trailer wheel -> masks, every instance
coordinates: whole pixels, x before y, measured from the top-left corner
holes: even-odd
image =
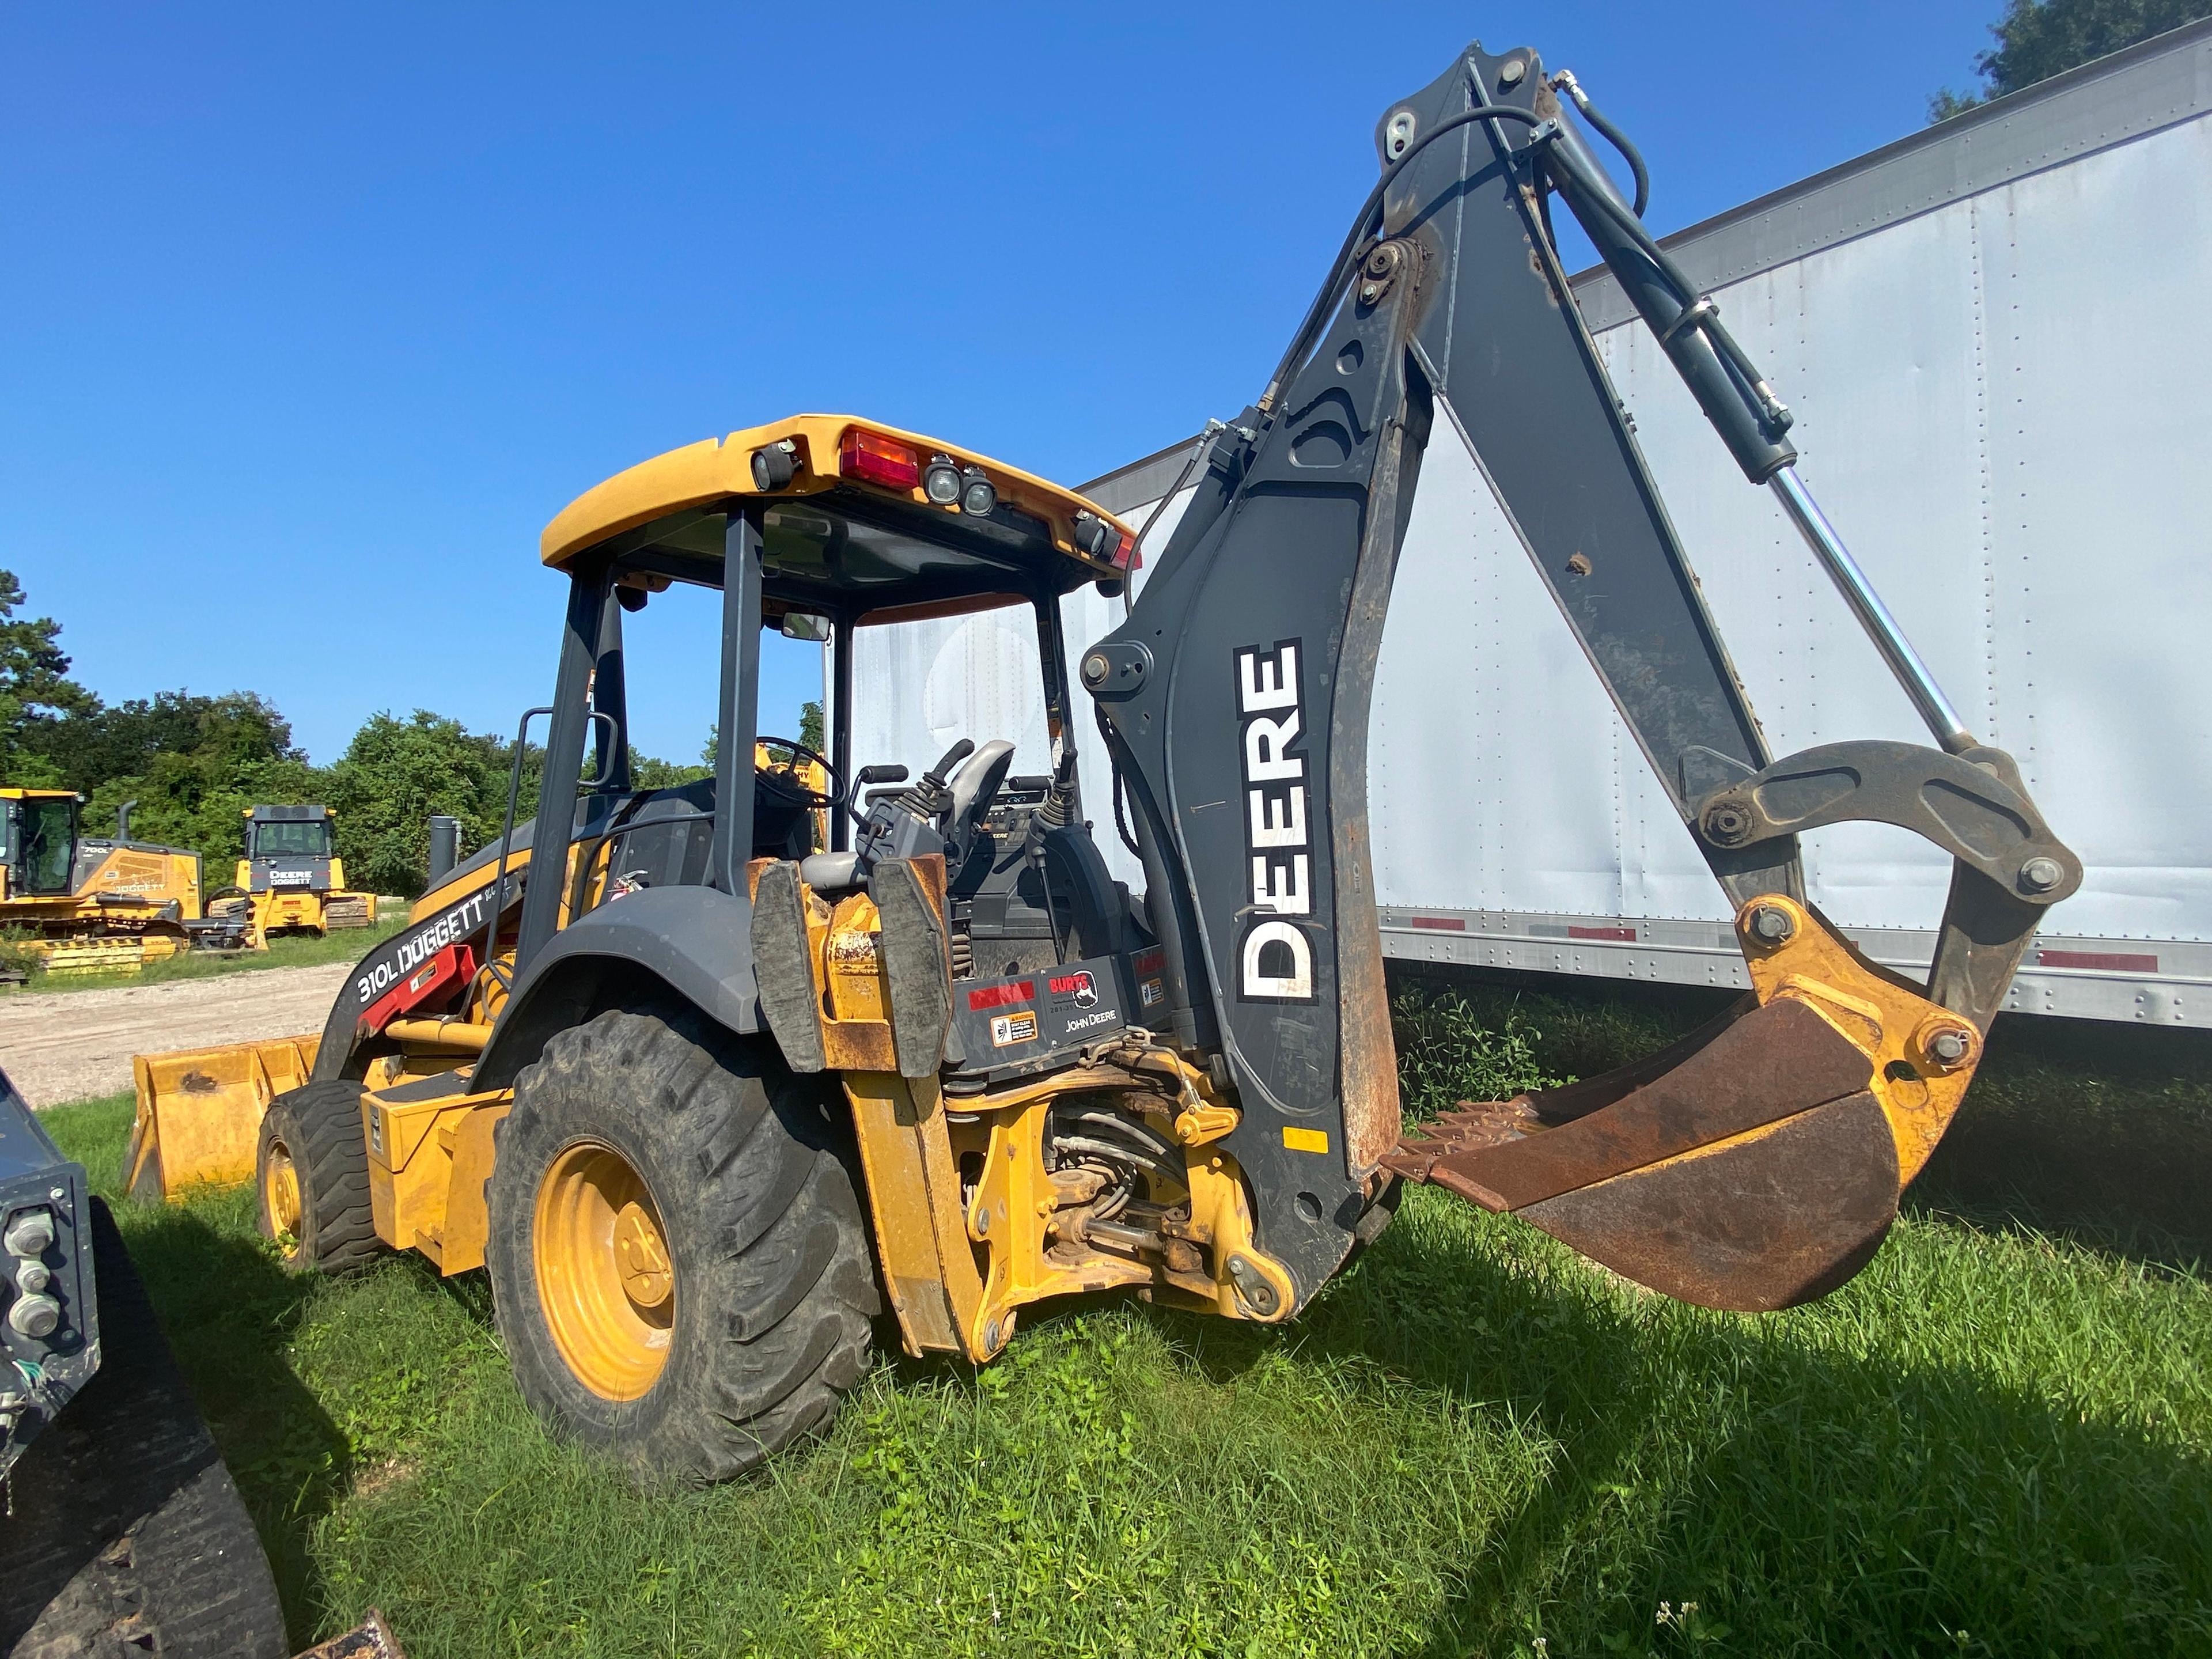
[[[499,1327],[522,1394],[553,1431],[617,1459],[638,1478],[708,1482],[734,1477],[828,1422],[867,1364],[872,1318],[879,1310],[867,1231],[836,1125],[817,1090],[786,1071],[764,1051],[685,1009],[607,1012],[555,1036],[518,1081],[489,1186],[489,1267]]]
[[[374,1231],[359,1082],[330,1079],[310,1083],[276,1097],[264,1115],[257,1143],[256,1173],[259,1229],[279,1246],[287,1267],[343,1276],[372,1263],[385,1248]]]

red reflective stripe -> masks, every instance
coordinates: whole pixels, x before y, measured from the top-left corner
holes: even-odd
[[[969,992],[969,1005],[970,1012],[1028,1002],[1034,1000],[1034,982],[1024,980],[1009,983],[981,988]]]
[[[1638,937],[1635,928],[1627,927],[1603,927],[1569,925],[1566,935],[1571,939],[1630,942],[1634,942]]]
[[[2155,955],[2040,949],[2037,952],[2037,965],[2057,968],[2070,968],[2119,972],[2156,973],[2159,969],[2159,959]]]
[[[1416,928],[1442,931],[1465,932],[1466,927],[1464,920],[1458,918],[1413,916],[1409,920],[1409,925]]]

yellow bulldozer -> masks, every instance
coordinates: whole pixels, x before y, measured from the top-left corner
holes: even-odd
[[[210,896],[210,913],[245,921],[254,948],[264,948],[268,939],[295,933],[322,937],[333,931],[368,927],[375,921],[375,896],[346,890],[343,861],[334,850],[333,827],[337,814],[319,805],[258,805],[245,810],[245,855],[237,862],[234,885]]]
[[[246,944],[244,930],[234,922],[204,914],[201,860],[195,851],[133,840],[129,820],[136,802],[123,803],[113,836],[85,836],[80,824],[82,797],[69,790],[0,787],[0,813],[4,813],[4,853],[0,853],[0,925],[21,955],[52,974],[129,972],[188,948],[237,949]]]
[[[961,447],[850,416],[800,416],[673,450],[599,483],[551,520],[540,551],[568,592],[535,811],[447,876],[349,975],[322,1030],[279,1043],[143,1059],[131,1179],[143,1191],[252,1176],[264,1230],[295,1267],[342,1273],[411,1249],[450,1274],[484,1269],[521,1391],[551,1428],[653,1475],[724,1479],[823,1425],[868,1362],[872,1320],[887,1304],[907,1351],[991,1360],[1039,1299],[1115,1289],[1237,1321],[1289,1321],[1389,1222],[1408,1181],[1522,1219],[1638,1283],[1705,1306],[1772,1310],[1824,1295],[1869,1261],[1959,1103],[2035,926],[2082,878],[2003,753],[1970,735],[1796,477],[1785,407],[1607,181],[1532,52],[1476,46],[1377,123],[1381,179],[1266,392],[1217,431],[1185,476],[1189,504],[1117,629],[1072,653],[1060,600],[1087,583],[1122,594],[1137,554],[1131,528],[1077,495]],[[1705,1031],[1618,1073],[1455,1113],[1413,1135],[1401,1125],[1365,813],[1368,705],[1396,560],[1429,434],[1446,423],[1468,445],[1733,909],[1751,992]],[[1772,489],[1935,732],[1936,747],[1869,740],[1770,754],[1550,239],[1556,198],[1614,266],[1748,478]],[[852,662],[862,628],[985,611],[1034,627],[1046,736],[1039,790],[1010,786],[1011,735],[964,736],[918,780],[886,757],[855,769]],[[1905,827],[1946,850],[1954,878],[1925,984],[1871,963],[1806,899],[1797,837],[1848,821]],[[719,599],[718,764],[701,783],[641,790],[629,777],[623,621],[680,585]],[[775,739],[792,764],[757,764],[760,639],[765,628],[830,641],[829,753]],[[1095,742],[1145,885],[1133,895],[1092,840],[1076,755]]]

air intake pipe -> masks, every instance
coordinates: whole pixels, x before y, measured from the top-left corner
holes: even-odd
[[[428,884],[434,888],[442,884],[458,864],[460,826],[459,817],[445,815],[432,815],[428,820]]]

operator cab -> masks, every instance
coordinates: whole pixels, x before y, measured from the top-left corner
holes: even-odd
[[[0,788],[0,815],[4,815],[4,853],[0,853],[0,867],[5,873],[4,897],[68,895],[71,891],[78,846],[80,797],[73,792],[35,789]]]
[[[569,817],[580,855],[606,848],[598,884],[574,882],[573,907],[589,909],[652,887],[732,887],[732,872],[762,860],[794,861],[805,887],[827,903],[866,892],[880,863],[942,856],[955,996],[951,1073],[981,1080],[1060,1063],[1069,1040],[1144,1023],[1132,1011],[1162,1000],[1137,981],[1152,940],[1140,906],[1109,873],[1081,812],[1060,598],[1089,582],[1118,593],[1134,557],[1134,536],[1114,517],[1043,479],[930,439],[844,416],[802,416],[660,455],[606,481],[571,504],[544,531],[544,561],[572,577],[568,629],[547,750],[589,740],[593,756]],[[965,736],[917,779],[902,765],[854,766],[853,651],[858,629],[999,610],[1028,614],[1036,638],[1049,753],[1018,756],[1010,733],[977,732]],[[683,585],[721,592],[722,653],[716,775],[666,788],[636,789],[629,779],[623,621]],[[757,728],[762,630],[828,646],[830,719],[825,752]],[[518,939],[518,973],[538,944],[526,912]],[[454,872],[450,885],[498,854],[496,845]],[[520,824],[507,842],[519,850],[536,825]]]

